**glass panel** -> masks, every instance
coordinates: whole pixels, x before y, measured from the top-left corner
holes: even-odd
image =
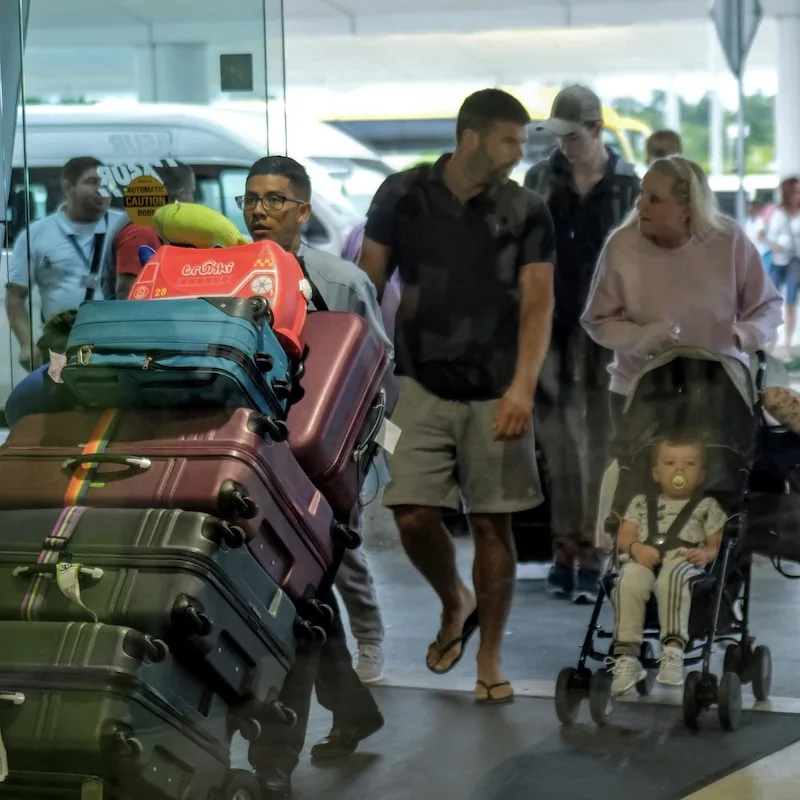
[[[15,129],[22,124],[23,70],[23,47],[29,7],[29,0],[13,0],[3,5],[3,23],[0,27],[0,155],[0,274],[0,295],[4,311],[0,316],[0,408],[4,407],[6,399],[14,383],[24,375],[20,362],[20,351],[17,337],[12,336],[9,313],[13,314],[14,326],[23,342],[30,342],[31,321],[21,297],[24,288],[8,290],[10,249],[25,229],[27,221],[35,214],[35,206],[44,202],[45,194],[41,186],[26,186],[24,178],[12,165],[25,165],[25,155],[22,141],[15,134]],[[26,285],[28,276],[22,276]]]
[[[42,332],[42,320],[79,306],[91,287],[95,300],[111,295],[126,297],[139,269],[139,244],[159,245],[150,221],[154,209],[141,186],[149,181],[158,189],[155,202],[190,199],[219,211],[245,233],[243,220],[234,198],[243,193],[246,175],[253,162],[267,153],[286,153],[283,5],[279,0],[243,0],[236,6],[236,20],[254,33],[233,50],[202,39],[203,25],[216,20],[216,9],[200,10],[196,27],[185,26],[178,5],[148,6],[146,38],[138,21],[100,0],[85,0],[76,14],[61,13],[52,3],[31,3],[30,37],[37,45],[22,57],[17,51],[16,73],[26,75],[26,96],[17,125],[13,165],[6,165],[2,212],[4,245],[21,242],[14,262],[21,295],[30,283],[30,303],[19,297],[15,314],[28,322],[12,337],[6,313],[0,333],[0,405],[26,373],[19,364],[19,339],[26,343],[35,363],[48,359],[48,349],[36,347]],[[337,183],[320,179],[315,217],[306,234],[332,250],[340,248],[355,215]],[[120,40],[133,43],[113,50],[103,45],[102,26],[114,25],[120,28]],[[5,39],[13,33],[3,18],[3,73],[14,67]],[[2,286],[6,284],[8,253],[4,246]],[[91,277],[92,259],[99,242],[97,273]],[[9,152],[13,125],[0,144]]]

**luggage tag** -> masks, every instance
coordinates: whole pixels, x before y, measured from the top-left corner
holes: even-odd
[[[0,730],[0,783],[4,782],[9,774],[9,769],[7,753],[2,736],[2,732]],[[17,692],[10,692],[8,693],[0,693],[0,703],[11,703],[14,705],[21,705],[25,700],[25,695]]]
[[[66,598],[87,612],[95,623],[99,622],[96,614],[83,603],[80,592],[80,578],[82,574],[98,581],[103,575],[103,570],[99,568],[90,568],[77,564],[59,562],[56,568],[56,579],[59,589]]]
[[[375,438],[375,442],[390,454],[394,454],[398,441],[402,431],[400,427],[395,424],[389,419],[384,419]]]

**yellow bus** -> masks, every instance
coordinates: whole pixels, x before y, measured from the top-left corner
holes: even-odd
[[[646,163],[646,144],[647,140],[653,131],[648,125],[641,121],[633,118],[626,118],[618,117],[618,128],[620,135],[626,138],[633,154],[634,163],[638,164],[642,164]]]
[[[373,88],[364,88],[336,98],[326,108],[317,106],[317,117],[355,138],[375,151],[395,169],[401,169],[419,160],[433,158],[453,148],[457,112],[466,92],[449,89],[438,91],[432,87],[423,92],[419,87],[399,87],[377,97]],[[502,87],[520,99],[533,119],[522,167],[526,167],[546,156],[555,145],[555,137],[547,131],[535,131],[535,123],[547,118],[558,89],[523,85]],[[626,134],[620,126],[620,117],[612,108],[604,106],[604,142],[612,150],[633,164],[636,157]]]

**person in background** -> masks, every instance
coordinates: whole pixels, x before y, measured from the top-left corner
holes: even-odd
[[[661,129],[651,134],[646,141],[646,162],[648,166],[653,163],[656,159],[667,157],[673,155],[679,155],[683,152],[681,136],[676,132],[668,129]]]
[[[145,227],[131,223],[123,228],[117,235],[115,241],[115,276],[112,280],[115,286],[115,295],[117,299],[127,299],[131,288],[142,268],[139,257],[139,247],[148,246],[157,251],[162,243],[154,229]],[[173,166],[163,166],[158,168],[158,176],[167,191],[167,203],[182,202],[193,203],[196,192],[196,180],[193,169],[189,165],[178,162]]]
[[[382,294],[395,268],[400,272],[402,295],[395,328],[395,348],[400,397],[392,418],[404,432],[389,460],[390,476],[383,504],[392,509],[406,553],[440,598],[442,609],[440,628],[426,655],[426,667],[438,675],[450,672],[462,658],[469,638],[480,628],[475,699],[482,706],[512,701],[515,693],[503,674],[502,641],[514,591],[516,561],[510,515],[535,507],[542,501],[536,465],[533,419],[534,393],[551,330],[554,228],[543,200],[508,179],[521,157],[530,115],[516,98],[496,88],[472,93],[463,103],[456,122],[456,149],[432,165],[412,168],[369,216],[359,263]],[[457,510],[462,498],[475,542],[474,595],[459,575],[452,539],[442,523],[442,509]]]
[[[796,322],[796,310],[800,277],[800,188],[800,180],[796,177],[791,177],[782,181],[780,187],[780,203],[772,212],[767,227],[765,241],[772,253],[772,268],[770,276],[778,290],[785,293],[785,311],[784,344],[788,356],[791,356],[791,348]]]
[[[596,509],[611,438],[606,369],[612,354],[592,341],[581,328],[580,321],[600,253],[606,239],[632,209],[641,187],[633,167],[606,148],[602,140],[603,120],[601,99],[587,87],[577,85],[565,88],[555,97],[550,118],[539,126],[558,137],[558,145],[547,159],[529,169],[524,184],[539,193],[547,203],[556,231],[555,305],[551,344],[537,393],[537,425],[541,446],[549,466],[553,533],[553,561],[546,584],[550,595],[587,604],[596,601],[602,561],[594,545]]]
[[[98,277],[101,295],[105,298],[126,299],[141,267],[138,252],[139,246],[146,245],[157,249],[162,245],[155,230],[134,224],[125,214],[111,212],[105,240],[111,245],[104,247]],[[60,372],[64,362],[63,354],[43,353],[40,357],[45,363],[33,371],[14,388],[6,402],[5,413],[8,424],[13,425],[20,417],[35,413],[53,413],[72,409],[76,405],[74,396],[61,381]],[[191,167],[180,163],[174,167],[164,167],[158,172],[167,189],[168,202],[181,201],[192,202],[195,190],[195,178]],[[65,339],[72,321],[65,318],[61,340]]]
[[[103,162],[89,156],[71,158],[61,170],[61,186],[65,199],[55,212],[33,223],[18,236],[11,253],[5,306],[11,329],[20,347],[19,363],[29,373],[50,359],[47,349],[33,343],[27,305],[30,285],[38,288],[42,309],[42,321],[46,322],[65,312],[74,312],[83,301],[104,299],[100,279],[104,272],[103,264],[113,251],[113,231],[127,219],[123,213],[109,208],[111,196],[101,190],[101,181],[97,169]]]
[[[747,216],[744,227],[745,232],[758,251],[761,257],[768,274],[772,274],[772,260],[771,253],[766,236],[766,225],[763,214],[764,210],[764,204],[753,199],[748,202],[747,209]]]
[[[381,679],[385,663],[382,648],[384,631],[374,585],[362,548],[346,553],[335,582],[345,602],[354,634],[359,643],[356,672],[353,667],[337,603],[331,587],[321,587],[318,598],[336,611],[326,644],[302,643],[295,662],[279,699],[299,715],[293,730],[267,723],[261,738],[250,745],[250,760],[262,782],[267,798],[285,798],[291,795],[291,776],[304,746],[312,690],[316,683],[318,702],[334,714],[331,733],[312,748],[311,756],[319,761],[351,755],[361,741],[379,730],[385,723],[377,705],[359,675],[371,682]],[[269,156],[254,163],[248,176],[244,195],[236,199],[253,240],[272,240],[302,259],[307,276],[330,310],[354,312],[364,317],[392,354],[392,346],[383,329],[375,289],[363,272],[354,265],[332,255],[301,244],[300,229],[311,213],[311,184],[305,169],[295,160],[282,156]],[[377,487],[386,480],[385,464],[377,460]],[[361,527],[361,509],[356,508],[351,522]]]
[[[614,351],[610,384],[612,417],[618,427],[627,394],[648,357],[674,345],[691,346],[735,357],[748,364],[748,355],[774,341],[781,319],[781,297],[766,273],[757,250],[740,227],[720,211],[702,167],[678,155],[654,161],[643,180],[641,199],[623,226],[610,237],[602,253],[582,323],[593,340]]]

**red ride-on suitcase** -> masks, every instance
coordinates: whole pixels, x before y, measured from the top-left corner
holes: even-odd
[[[227,248],[199,249],[169,245],[162,246],[144,266],[129,294],[129,300],[170,299],[208,297],[242,297],[263,296],[269,301],[273,316],[272,327],[277,337],[291,358],[300,359],[303,349],[303,331],[311,288],[297,259],[274,242],[266,241]]]
[[[320,311],[308,314],[305,330],[307,352],[305,356],[300,398],[290,406],[287,418],[290,446],[298,462],[331,505],[338,520],[347,520],[358,499],[365,476],[377,448],[375,439],[385,418],[392,414],[397,400],[398,392],[387,350],[363,317],[351,313]]]
[[[250,551],[273,580],[296,602],[312,597],[337,564],[342,546],[360,544],[358,534],[334,522],[332,509],[294,459],[287,443],[269,439],[272,421],[262,430],[263,415],[244,408],[233,412],[210,409],[191,412],[166,410],[139,411],[73,412],[25,417],[18,421],[0,451],[0,510],[83,506],[110,508],[174,508],[205,513],[233,522],[245,530]]]

